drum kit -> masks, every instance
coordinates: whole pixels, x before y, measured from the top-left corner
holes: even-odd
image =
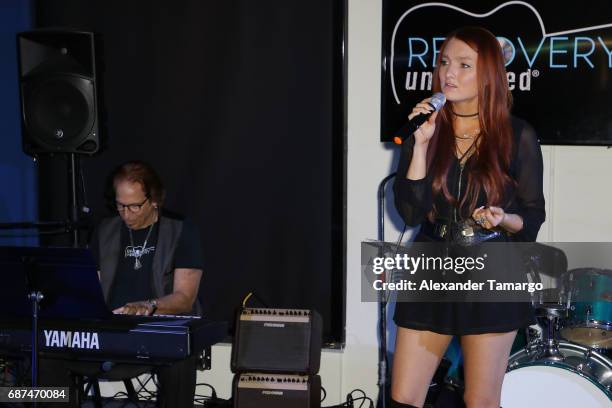
[[[612,407],[612,270],[587,268],[563,272],[561,288],[554,291],[556,302],[539,301],[534,304],[538,323],[537,328],[528,330],[525,347],[511,355],[503,384],[501,402],[503,408],[526,407]]]

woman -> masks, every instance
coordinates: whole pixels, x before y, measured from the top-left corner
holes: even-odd
[[[534,241],[545,216],[542,182],[542,159],[540,147],[533,129],[523,121],[510,116],[511,95],[508,87],[502,51],[496,38],[487,30],[475,27],[466,27],[451,33],[442,45],[434,73],[433,92],[443,92],[447,99],[446,105],[415,132],[414,137],[404,143],[394,187],[396,206],[408,226],[422,225],[416,241],[451,240],[453,235],[447,232],[470,222],[478,224],[487,231],[498,231],[496,240]],[[468,408],[499,407],[502,383],[511,347],[518,329],[535,323],[530,303],[433,303],[417,304],[397,303],[394,319],[398,327],[392,379],[392,407],[422,407],[433,375],[453,335],[460,336],[464,359],[465,401]],[[409,118],[432,110],[426,99],[414,107]]]

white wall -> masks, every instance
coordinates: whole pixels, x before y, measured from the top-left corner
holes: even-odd
[[[347,295],[346,348],[341,351],[323,351],[321,370],[322,382],[328,393],[323,406],[338,404],[346,399],[346,394],[355,388],[362,388],[373,400],[377,394],[377,309],[375,304],[360,302],[360,241],[377,236],[377,187],[380,180],[395,169],[393,163],[397,158],[397,149],[378,143],[380,126],[381,26],[382,0],[349,0],[348,27],[348,110],[347,251]],[[548,218],[540,234],[539,241],[612,241],[612,150],[601,147],[585,147],[545,146],[543,150],[545,166],[545,191]],[[230,345],[220,345],[213,348],[213,370],[199,374],[198,382],[210,382],[217,390],[220,397],[228,398],[231,394]],[[386,240],[394,241],[397,236],[397,215],[389,205]],[[201,393],[209,392],[202,387]]]

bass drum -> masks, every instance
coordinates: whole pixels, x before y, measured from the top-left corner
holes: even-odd
[[[559,351],[566,357],[563,362],[540,359],[535,359],[542,346],[534,347],[528,351],[524,349],[510,356],[508,369],[502,386],[501,405],[504,408],[546,407],[567,408],[585,407],[592,408],[610,408],[612,404],[612,362],[602,355],[577,344],[567,343],[559,343]]]

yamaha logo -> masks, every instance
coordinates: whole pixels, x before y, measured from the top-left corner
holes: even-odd
[[[45,346],[49,348],[64,348],[98,350],[100,349],[98,335],[96,332],[78,332],[51,330],[44,330],[45,342]]]

